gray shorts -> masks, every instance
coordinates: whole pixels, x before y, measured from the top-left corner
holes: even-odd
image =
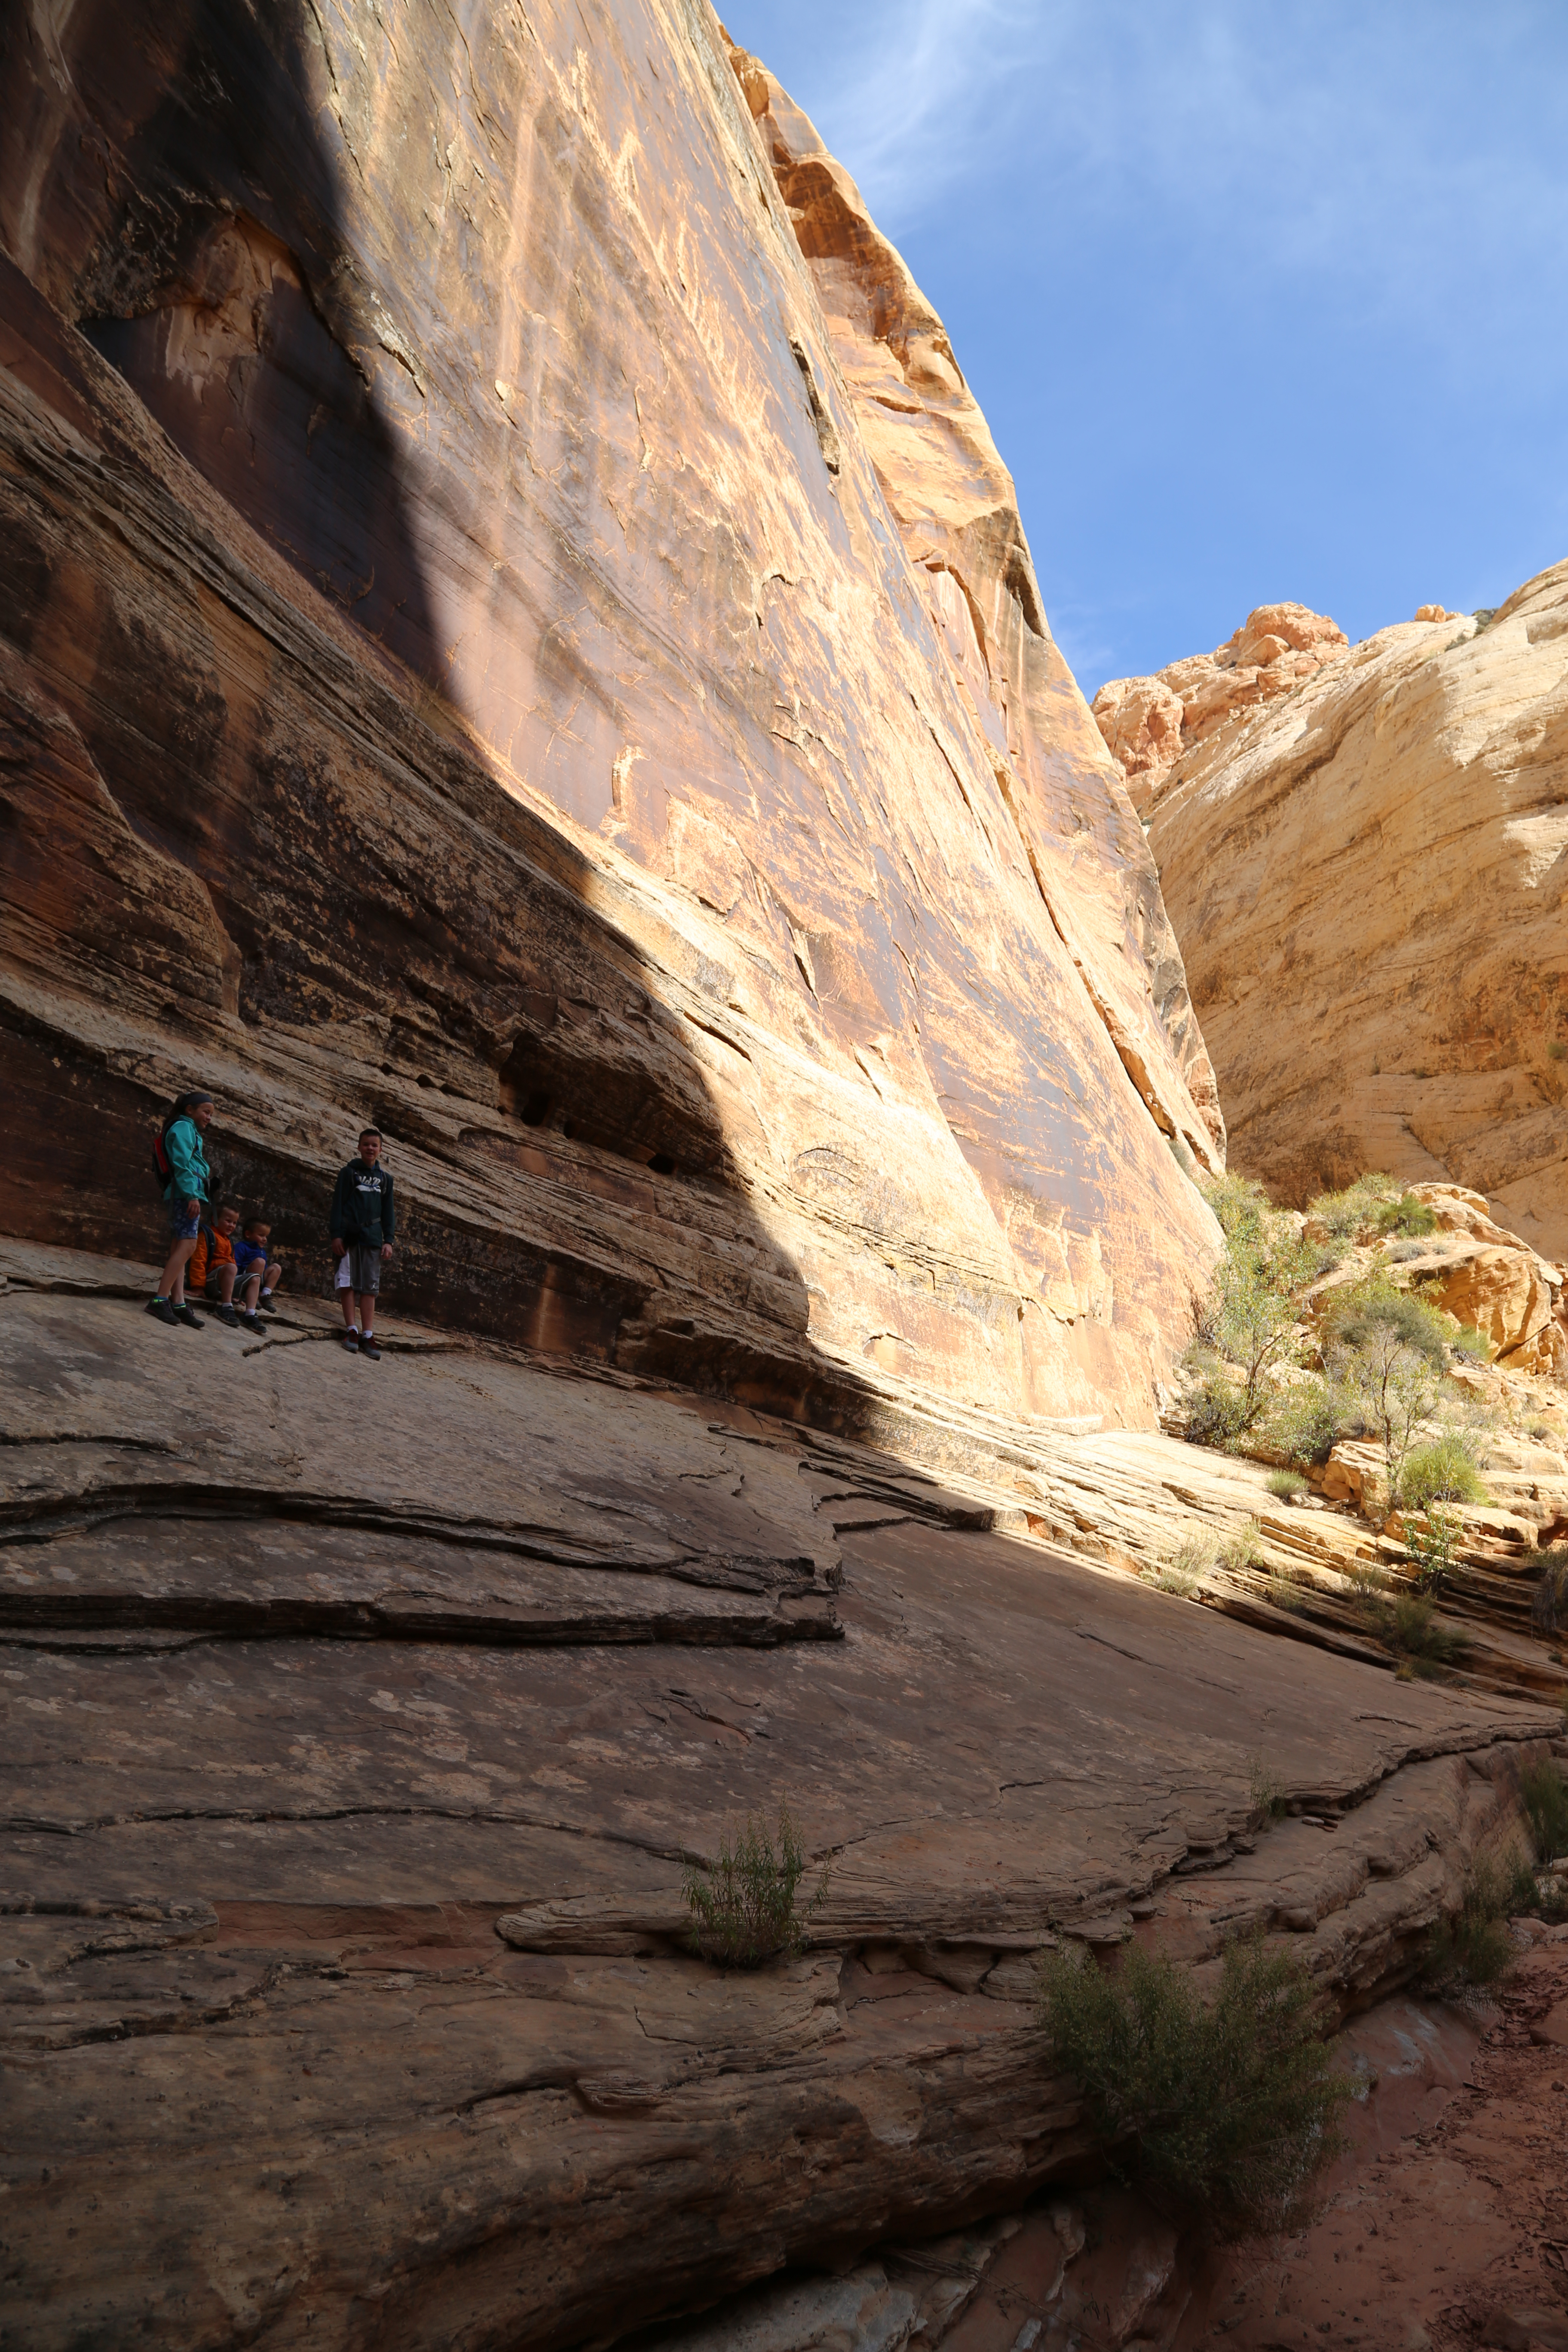
[[[356,1294],[378,1295],[383,1263],[381,1246],[350,1244],[345,1253],[344,1262],[349,1269],[348,1287]]]

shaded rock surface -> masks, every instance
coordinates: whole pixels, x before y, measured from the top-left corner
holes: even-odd
[[[1531,580],[1484,622],[1442,614],[1388,628],[1333,658],[1289,692],[1184,748],[1152,789],[1149,833],[1226,1106],[1236,1166],[1294,1205],[1368,1169],[1462,1187],[1488,1199],[1497,1221],[1553,1262],[1568,1257],[1568,564]]]
[[[1065,1934],[1104,1945],[1148,1932],[1204,1968],[1238,1921],[1286,1937],[1342,2004],[1397,1983],[1478,1846],[1516,1820],[1518,1759],[1559,1726],[1558,1711],[1470,1690],[1395,1685],[1385,1670],[1253,1631],[1029,1540],[999,1439],[988,1486],[976,1446],[963,1484],[623,1375],[588,1379],[489,1345],[406,1326],[375,1368],[343,1356],[325,1309],[295,1307],[265,1338],[164,1330],[91,1261],[10,1247],[0,1339],[16,1442],[5,1447],[0,1611],[8,1719],[0,1981],[9,2083],[5,2249],[16,2339],[358,2345],[372,2314],[404,2347],[600,2341],[799,2265],[849,2265],[889,2242],[915,2246],[1014,2207],[1087,2158],[1072,2094],[1042,2066],[1032,2019],[1033,1955]],[[830,1879],[801,1958],[730,1977],[686,1956],[681,1878],[739,1817],[788,1801]],[[1301,1814],[1258,1833],[1252,1775],[1263,1754]]]
[[[1403,1996],[1375,2004],[1345,2025],[1335,2053],[1356,2088],[1344,2127],[1346,2148],[1324,2178],[1321,2212],[1300,2234],[1205,2253],[1133,2191],[1112,2187],[1045,2194],[1015,2216],[919,2245],[889,2245],[842,2278],[809,2274],[749,2292],[689,2329],[650,2338],[689,2352],[787,2352],[931,2343],[956,2352],[1065,2352],[1082,2346],[1194,2352],[1238,2344],[1245,2352],[1305,2352],[1326,2342],[1383,2352],[1459,2352],[1474,2345],[1549,2352],[1568,2342],[1563,2200],[1552,2154],[1562,2133],[1568,1955],[1559,1928],[1528,1952],[1500,2000],[1469,2009]]]
[[[216,1090],[219,1180],[269,1210],[286,1248],[318,1247],[331,1179],[367,1112],[383,1127],[405,1210],[395,1297],[406,1312],[860,1425],[889,1385],[1031,1418],[1104,1413],[1142,1424],[1216,1235],[1170,1145],[1217,1165],[1222,1134],[1209,1068],[1142,829],[1047,628],[1009,481],[936,320],[802,117],[727,44],[712,12],[633,0],[515,18],[480,0],[367,18],[344,5],[133,4],[7,35],[0,53],[0,756],[15,820],[0,982],[0,1055],[16,1120],[0,1221],[36,1240],[139,1255],[152,1221],[143,1176],[152,1114],[192,1076]]]

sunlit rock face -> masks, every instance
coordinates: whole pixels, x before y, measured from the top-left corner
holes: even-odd
[[[0,1218],[36,1239],[150,1253],[157,1210],[144,1167],[152,1111],[191,1077],[217,1093],[216,1161],[296,1252],[320,1236],[331,1174],[367,1114],[382,1124],[406,1207],[390,1307],[868,1426],[890,1396],[932,1395],[1016,1417],[1097,1413],[1144,1423],[1216,1234],[1183,1167],[1221,1164],[1224,1129],[1157,878],[1121,778],[1050,637],[1009,480],[938,321],[808,124],[704,6],[456,7],[89,3],[0,47],[2,286],[0,648],[13,825],[0,1053],[16,1118]]]
[[[1550,1261],[1568,1260],[1568,563],[1531,579],[1490,615],[1459,616],[1435,605],[1336,655],[1192,742],[1147,787],[1151,840],[1220,1079],[1236,1165],[1296,1204],[1372,1167],[1413,1182],[1456,1183],[1489,1199],[1495,1219]]]

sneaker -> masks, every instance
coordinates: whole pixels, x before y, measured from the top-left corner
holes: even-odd
[[[260,1311],[269,1314],[275,1314],[278,1310],[270,1293],[263,1293],[258,1301],[258,1307]]]
[[[345,1329],[343,1336],[343,1345],[348,1352],[357,1353],[359,1349],[359,1334],[356,1328],[351,1327]]]
[[[359,1352],[373,1360],[379,1360],[381,1352],[375,1341],[374,1334],[366,1334],[363,1339]]]
[[[168,1298],[160,1297],[150,1299],[147,1304],[146,1311],[161,1322],[172,1327],[175,1325],[178,1319],[174,1308]]]
[[[174,1315],[176,1319],[189,1328],[199,1330],[205,1328],[205,1320],[195,1314],[188,1303],[182,1303],[174,1307]]]
[[[240,1319],[231,1303],[219,1301],[213,1310],[218,1319],[230,1328],[237,1327]]]
[[[253,1334],[263,1334],[265,1329],[258,1318],[254,1312],[245,1312],[238,1317],[238,1321],[241,1328]]]

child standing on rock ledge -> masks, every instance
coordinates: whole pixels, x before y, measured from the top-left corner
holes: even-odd
[[[180,1095],[164,1120],[153,1156],[167,1206],[171,1249],[155,1296],[148,1303],[147,1312],[167,1325],[181,1323],[197,1330],[205,1327],[184,1298],[184,1271],[198,1239],[202,1210],[208,1204],[210,1172],[202,1137],[214,1114],[214,1099],[206,1091],[196,1089]]]
[[[382,1265],[391,1258],[396,1232],[393,1176],[378,1165],[382,1139],[379,1129],[368,1127],[359,1138],[358,1155],[338,1174],[329,1223],[334,1258],[348,1261],[348,1284],[340,1288],[345,1327],[344,1342],[346,1349],[379,1360],[380,1351],[374,1340],[374,1321]],[[356,1303],[360,1313],[359,1327],[353,1319]]]

